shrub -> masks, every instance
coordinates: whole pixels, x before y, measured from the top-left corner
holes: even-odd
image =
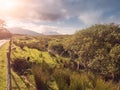
[[[31,71],[30,70],[32,66],[32,63],[27,61],[24,59],[15,59],[12,63],[11,65],[13,70],[18,74],[21,75],[31,74]]]
[[[70,85],[70,72],[66,70],[63,71],[59,69],[55,69],[53,76],[54,77],[56,82],[59,89],[60,90],[68,90],[68,89]]]
[[[117,85],[114,85],[116,84],[110,82],[106,82],[99,77],[94,76],[93,74],[88,72],[89,73],[80,73],[71,71],[68,69],[63,69],[65,68],[61,69],[55,68],[54,69],[49,67],[47,64],[45,64],[41,65],[43,64],[39,65],[36,67],[38,68],[34,68],[34,75],[36,83],[37,90],[49,90],[51,85],[52,84],[48,84],[48,82],[52,82],[54,81],[57,83],[55,84],[54,85],[58,84],[57,85],[58,88],[54,89],[55,90],[117,90]],[[52,87],[51,89],[53,89]]]
[[[52,70],[49,66],[49,65],[44,62],[41,64],[37,65],[32,68],[33,73],[36,85],[36,89],[39,90],[48,90],[49,86],[47,83],[49,82],[51,78]]]
[[[49,49],[53,51],[55,54],[60,54],[58,55],[62,54],[63,50],[64,51],[63,45],[58,42],[51,42],[49,45]]]

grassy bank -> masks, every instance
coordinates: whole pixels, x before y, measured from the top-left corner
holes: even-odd
[[[6,80],[6,61],[7,57],[6,59],[6,53],[8,48],[8,44],[7,42],[4,46],[0,47],[0,90],[6,90],[7,86],[6,88],[7,85]]]

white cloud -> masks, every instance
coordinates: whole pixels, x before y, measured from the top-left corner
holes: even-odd
[[[91,24],[101,23],[102,19],[102,12],[100,11],[91,11],[89,12],[81,13],[79,17],[80,20],[86,25],[93,25]]]
[[[116,6],[117,9],[118,5],[118,4],[111,0],[109,2],[111,3],[109,3],[106,1],[98,0],[92,1],[86,0],[88,1],[80,0],[17,0],[18,4],[15,9],[12,10],[8,12],[1,12],[1,14],[0,16],[7,16],[5,15],[15,18],[30,20],[32,21],[32,20],[49,21],[55,21],[61,19],[70,19],[68,18],[79,16],[79,19],[83,21],[83,23],[88,24],[90,23],[91,24],[99,22],[100,18],[105,16],[102,16],[102,13],[105,13],[108,9],[108,7],[110,11],[111,9],[111,8]],[[97,5],[100,4],[99,6]],[[113,3],[113,7],[112,5]]]
[[[61,27],[55,26],[45,25],[33,26],[35,25],[31,26],[31,28],[26,27],[26,29],[30,29],[39,33],[46,32],[57,32],[63,34],[70,34],[74,33],[75,28],[69,27]]]
[[[112,10],[118,12],[120,12],[116,10],[120,10],[119,8],[119,4],[118,0],[117,1],[117,2],[113,0],[109,0],[109,4],[107,0],[92,0],[94,1],[89,0],[85,1],[86,0],[15,0],[19,2],[19,3],[16,7],[16,8],[8,12],[2,11],[0,8],[0,17],[4,17],[7,22],[9,27],[21,27],[33,30],[37,32],[41,32],[46,30],[50,31],[56,31],[62,33],[72,33],[77,29],[75,27],[76,27],[88,26],[93,24],[104,23],[115,22],[119,23],[120,21],[119,17],[120,13],[117,15],[115,15],[114,11],[112,14]],[[109,12],[109,16],[105,15],[105,14]],[[11,17],[11,19],[6,19],[6,17]],[[75,22],[74,18],[76,19],[77,17],[77,20]],[[84,25],[78,25],[82,23]],[[55,27],[56,23],[58,23],[57,26],[56,25]],[[73,23],[75,23],[73,26],[72,22]],[[38,22],[37,24],[35,23]],[[65,23],[60,23],[63,22]],[[69,21],[70,23],[68,23]],[[60,26],[61,24],[61,28]],[[14,20],[11,20],[12,19]],[[73,19],[73,22],[72,21]],[[67,25],[68,24],[70,25]],[[68,27],[65,27],[66,26]]]
[[[120,16],[118,15],[113,15],[115,16],[111,16],[107,18],[105,22],[110,23],[115,23],[120,24]]]
[[[9,21],[7,26],[10,28],[15,27],[21,27],[21,28],[33,31],[40,33],[45,32],[55,32],[63,34],[71,34],[75,32],[73,31],[77,29],[70,27],[63,27],[51,25],[45,25],[43,24],[39,25],[32,23],[24,23],[22,22],[21,24],[21,21],[17,22],[19,21],[11,20],[10,23]]]

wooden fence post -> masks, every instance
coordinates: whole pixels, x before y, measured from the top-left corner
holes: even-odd
[[[7,54],[7,90],[12,90],[11,77],[11,68],[10,70],[11,66],[10,64],[11,58],[11,49],[12,39],[10,39],[9,44],[9,46]]]

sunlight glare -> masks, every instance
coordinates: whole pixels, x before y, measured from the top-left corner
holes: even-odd
[[[16,8],[17,4],[16,0],[0,0],[0,10],[9,11],[10,11]]]

